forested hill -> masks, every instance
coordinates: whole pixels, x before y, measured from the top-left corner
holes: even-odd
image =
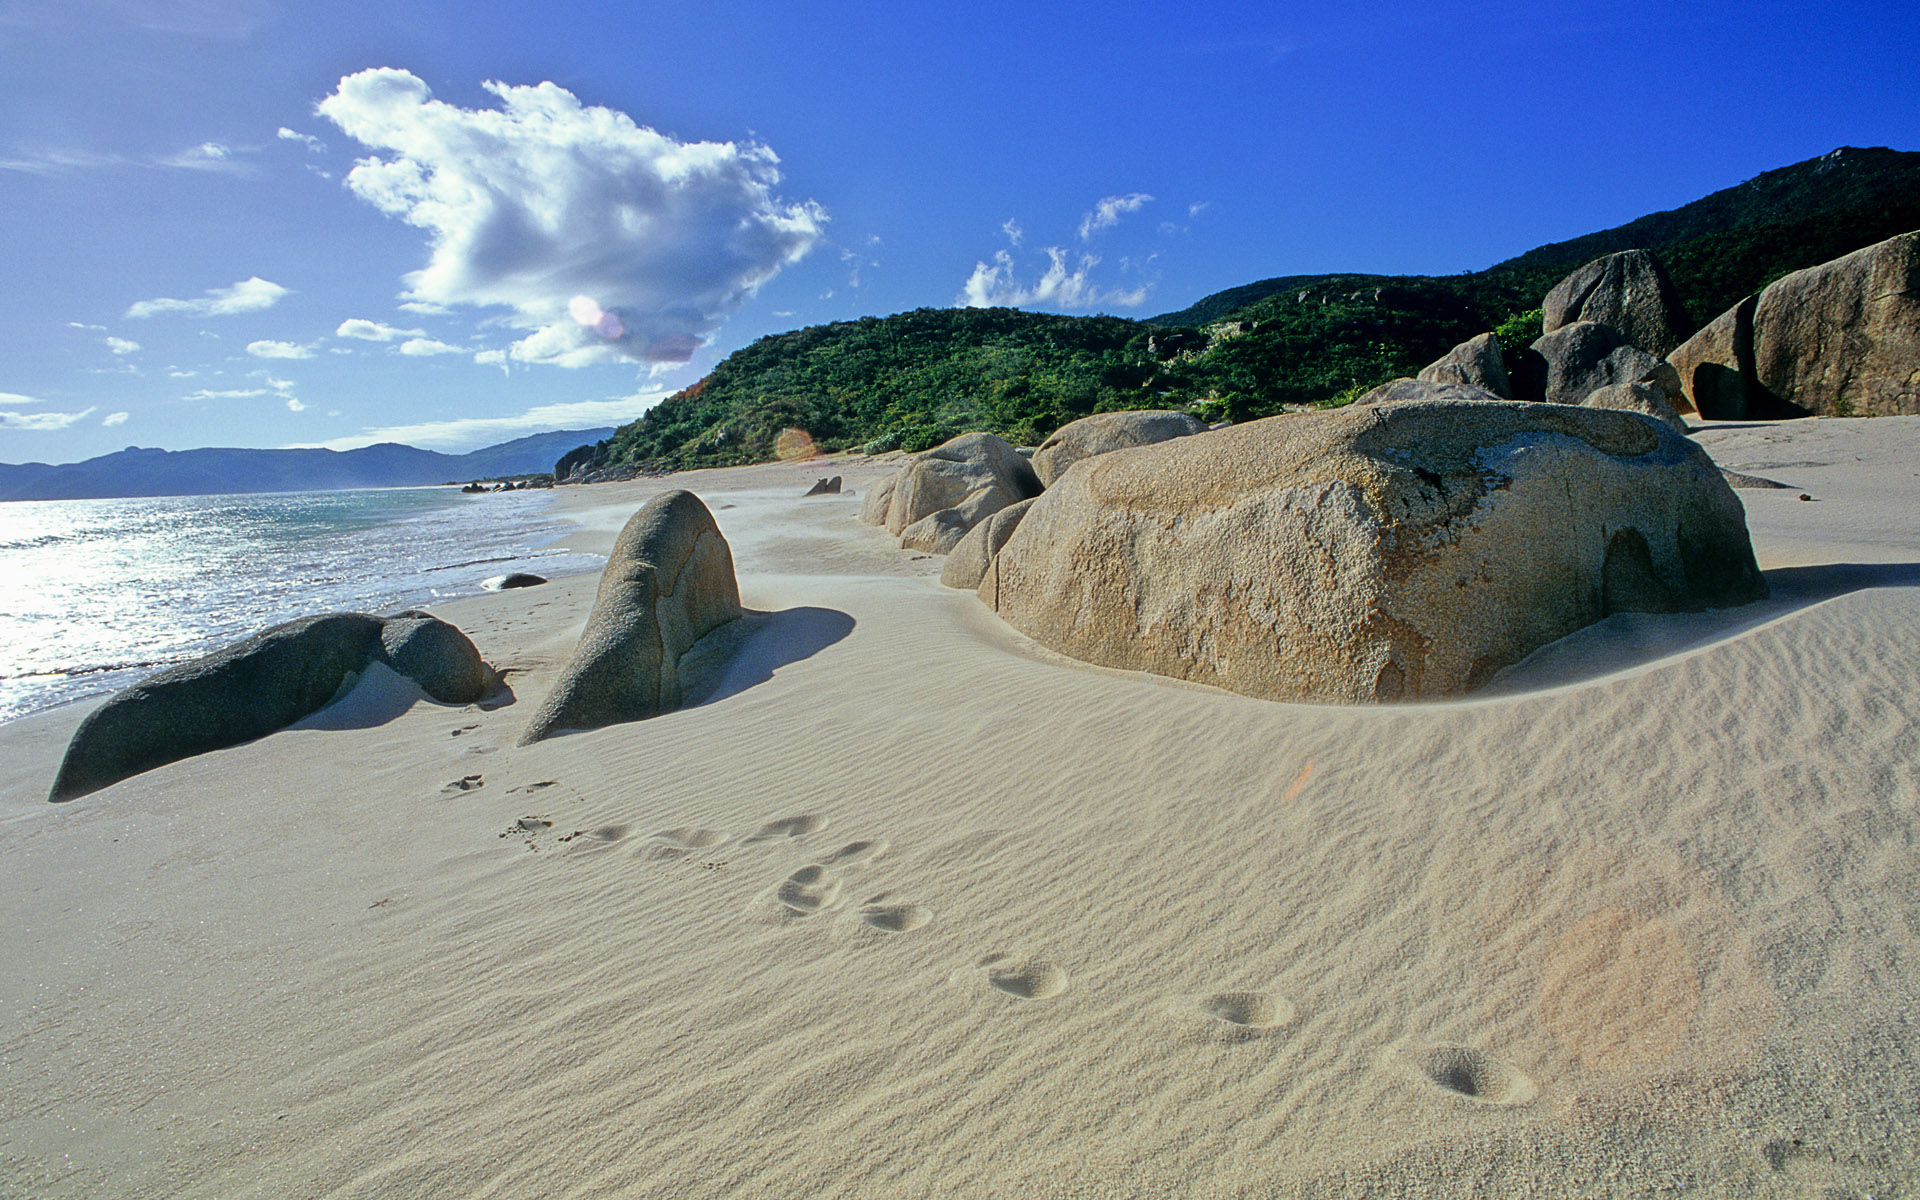
[[[1411,374],[1462,340],[1491,328],[1515,352],[1539,335],[1539,307],[1546,292],[1570,270],[1605,253],[1639,247],[1657,252],[1695,323],[1703,324],[1776,277],[1920,227],[1920,152],[1843,148],[1820,158],[1772,171],[1674,210],[1527,252],[1480,272],[1441,277],[1344,274],[1280,277],[1232,288],[1148,321],[1029,313],[1003,309],[930,309],[814,327],[766,337],[726,358],[710,375],[616,432],[608,443],[610,461],[668,467],[724,465],[772,459],[781,430],[798,428],[822,448],[923,449],[961,432],[984,429],[1032,445],[1062,423],[1092,412],[1147,407],[1185,407],[1210,420],[1246,420],[1300,404],[1339,404],[1393,377]]]

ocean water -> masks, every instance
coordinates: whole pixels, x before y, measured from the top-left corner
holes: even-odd
[[[388,612],[482,591],[483,580],[518,569],[550,576],[600,569],[602,558],[537,549],[565,533],[544,491],[467,495],[446,487],[331,492],[0,503],[0,722],[125,686],[154,671],[207,652],[272,624],[325,611]]]

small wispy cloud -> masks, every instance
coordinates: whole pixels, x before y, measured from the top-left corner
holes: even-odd
[[[182,397],[187,401],[202,400],[241,399],[268,395],[269,391],[264,388],[254,388],[250,389],[199,389]]]
[[[670,393],[662,389],[613,399],[542,405],[513,416],[461,419],[365,429],[361,433],[317,443],[320,447],[338,450],[352,449],[383,442],[398,442],[424,448],[447,450],[471,449],[531,433],[564,428],[577,428],[623,424],[636,418]]]
[[[0,428],[40,432],[47,432],[63,430],[85,419],[97,409],[91,406],[78,412],[52,412],[46,411],[29,413],[0,409]],[[33,405],[39,402],[27,396],[9,393],[0,393],[0,405]]]
[[[303,402],[296,398],[288,397],[285,402],[286,406],[289,411],[297,413],[305,410],[307,406]]]
[[[237,158],[235,148],[219,141],[207,141],[158,159],[159,166],[193,170],[235,173],[245,173],[251,169],[249,165]]]
[[[1085,309],[1110,306],[1133,307],[1143,304],[1151,288],[1147,285],[1129,289],[1101,289],[1090,275],[1101,259],[1081,253],[1071,265],[1069,252],[1061,247],[1047,247],[1049,267],[1031,287],[1017,283],[1015,262],[1006,250],[996,251],[992,263],[978,261],[955,303],[967,307],[1022,307],[1039,303],[1062,308]]]
[[[113,336],[109,336],[104,339],[105,344],[114,355],[126,355],[138,352],[141,348],[141,343]]]
[[[417,329],[412,330],[402,329],[369,319],[351,318],[342,322],[334,333],[336,337],[376,342],[389,342],[404,338],[417,338],[425,336],[425,331]]]
[[[1107,196],[1097,202],[1094,208],[1083,217],[1078,230],[1079,240],[1088,241],[1096,231],[1116,226],[1124,215],[1139,211],[1146,204],[1155,198],[1147,193],[1135,192],[1122,196]]]
[[[124,424],[131,415],[125,411],[117,411],[106,415],[101,422],[102,427],[114,427]]]
[[[91,324],[74,321],[68,321],[66,327],[87,331],[99,332],[104,333],[107,327],[103,325]]]
[[[255,276],[224,288],[210,289],[204,296],[193,299],[161,298],[136,302],[125,312],[127,318],[144,318],[160,315],[177,315],[200,317],[227,315],[264,310],[271,307],[291,291],[287,288]]]
[[[1009,217],[1002,225],[1002,230],[1011,245],[1016,248],[1020,246],[1024,239],[1024,231],[1016,219]]]
[[[430,338],[416,337],[408,340],[399,345],[397,349],[402,356],[421,357],[466,353],[463,348]]]
[[[295,359],[307,359],[313,357],[314,351],[312,347],[290,342],[267,339],[250,342],[245,349],[248,354],[258,358],[290,360]]]
[[[322,153],[326,148],[325,143],[315,136],[299,132],[287,127],[283,126],[277,129],[276,137],[281,140],[296,142],[302,144],[310,153]]]

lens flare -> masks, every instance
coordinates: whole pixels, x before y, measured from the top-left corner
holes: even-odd
[[[820,457],[821,453],[811,437],[806,431],[797,428],[789,427],[781,431],[777,436],[775,442],[775,454],[782,461],[802,461]]]
[[[575,296],[569,303],[568,310],[573,319],[582,326],[595,327],[604,314],[598,303],[590,297],[583,295]]]

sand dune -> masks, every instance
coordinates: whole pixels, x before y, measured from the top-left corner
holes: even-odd
[[[1370,709],[1282,704],[1071,662],[1031,643],[853,514],[886,462],[768,466],[569,491],[583,549],[603,548],[646,496],[675,485],[703,496],[731,542],[750,619],[707,650],[694,703],[653,720],[514,746],[582,626],[596,581],[585,577],[440,606],[505,674],[510,693],[466,709],[402,702],[376,677],[345,715],[162,769],[61,807],[43,793],[78,708],[0,728],[0,834],[13,969],[1,976],[0,1195],[165,1197],[1634,1195],[1687,1189],[1717,1195],[1896,1195],[1920,1182],[1920,827],[1920,689],[1920,417],[1708,429],[1701,439],[1724,465],[1793,485],[1741,493],[1774,599],[1726,614],[1617,617],[1540,652],[1471,700]],[[799,498],[820,474],[843,474],[853,495]]]

